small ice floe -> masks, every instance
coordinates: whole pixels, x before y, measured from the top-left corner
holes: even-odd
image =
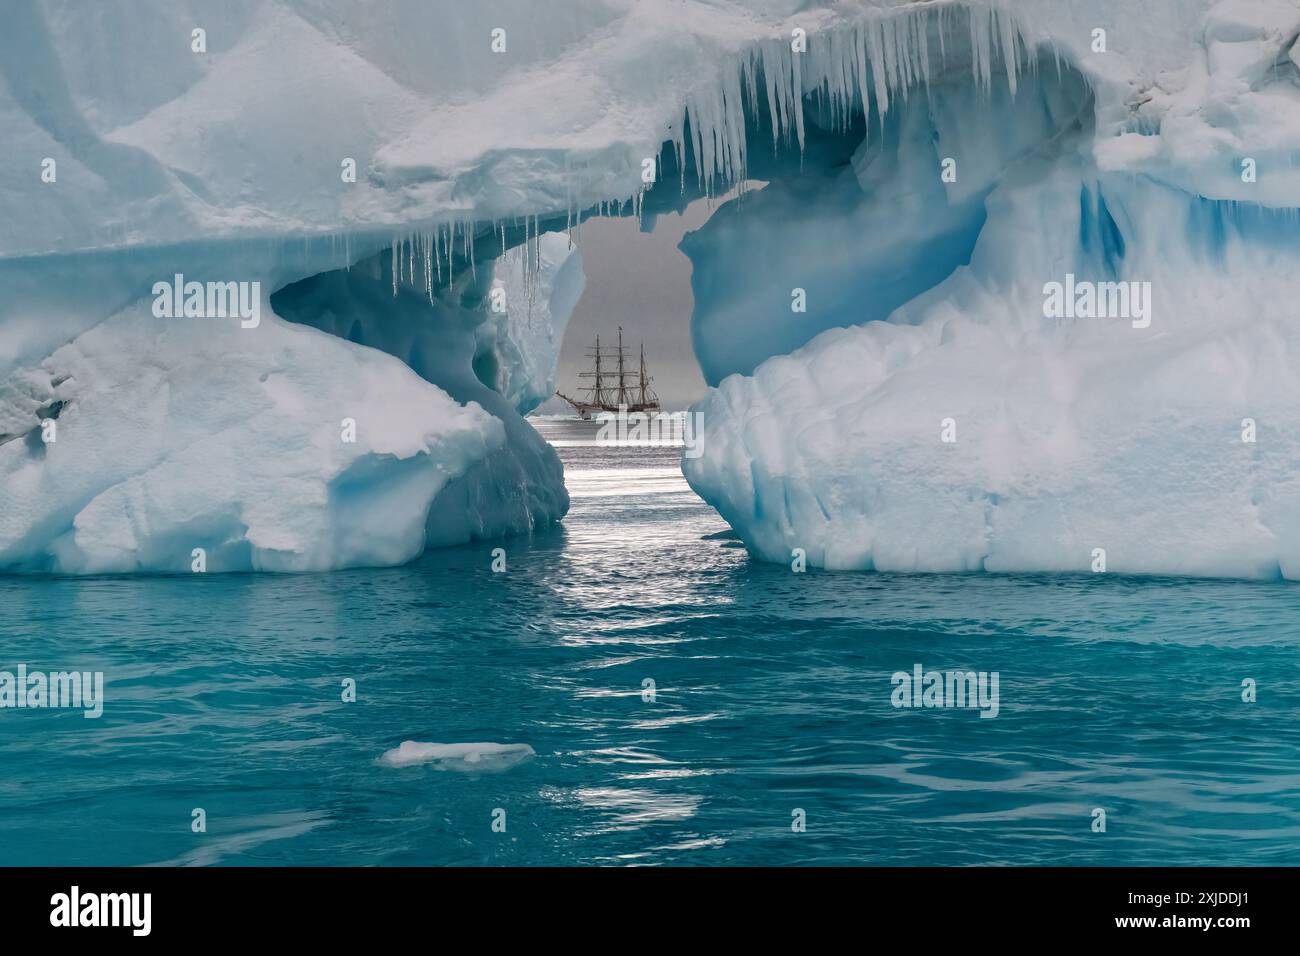
[[[401,767],[425,763],[434,763],[438,769],[468,772],[488,772],[505,770],[533,756],[535,752],[530,745],[515,743],[432,743],[407,740],[398,747],[386,752],[378,759],[380,764],[391,767]]]

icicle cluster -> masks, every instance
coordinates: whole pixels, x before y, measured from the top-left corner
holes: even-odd
[[[460,258],[467,262],[472,275],[476,273],[474,250],[476,228],[472,220],[459,224],[454,222],[436,227],[426,232],[410,232],[403,236],[394,236],[391,241],[393,295],[396,295],[400,284],[404,283],[421,287],[432,305],[436,289],[444,285],[443,276],[445,270],[447,286],[455,279],[456,247],[460,242]]]
[[[995,4],[981,7],[928,4],[877,13],[852,27],[809,36],[806,52],[795,52],[787,39],[765,43],[741,56],[737,70],[725,72],[723,82],[693,93],[686,104],[692,150],[701,189],[711,197],[746,179],[746,117],[765,107],[771,119],[774,148],[783,140],[803,150],[805,138],[805,97],[816,96],[841,128],[847,129],[856,111],[870,124],[872,102],[881,125],[893,99],[906,99],[910,88],[922,84],[928,88],[932,77],[931,40],[938,38],[940,59],[946,62],[958,12],[968,19],[970,60],[974,80],[982,90],[990,91],[995,61],[1001,58],[1013,96],[1022,62],[1033,63],[1033,56],[1012,15]],[[684,124],[674,131],[673,144],[684,177],[687,144]]]
[[[938,41],[940,66],[946,65],[954,33],[968,29],[970,66],[975,83],[986,92],[991,89],[995,65],[1000,57],[1013,96],[1022,64],[1032,68],[1035,59],[1012,14],[993,1],[978,6],[944,0],[923,0],[907,7],[875,11],[853,26],[810,35],[806,52],[795,52],[787,38],[759,44],[737,58],[736,69],[723,69],[720,83],[711,83],[687,96],[683,119],[669,133],[685,193],[688,138],[700,190],[710,200],[743,183],[747,177],[746,117],[758,116],[764,108],[771,119],[774,149],[784,143],[804,150],[806,97],[812,98],[840,129],[847,130],[859,111],[869,128],[873,109],[882,128],[892,101],[906,100],[910,88],[923,84],[928,88],[933,75],[931,43]],[[422,287],[432,303],[437,287],[453,283],[456,255],[473,271],[475,231],[500,238],[500,248],[522,257],[530,304],[540,266],[539,235],[554,217],[524,216],[522,243],[510,248],[506,220],[480,226],[472,221],[446,224],[392,238],[393,291],[403,282]],[[574,201],[571,183],[566,225],[571,244],[583,220],[590,216],[643,215],[646,185],[625,200]],[[522,222],[516,217],[512,224],[517,232]]]
[[[541,267],[540,236],[545,232],[541,216],[533,215],[514,219],[510,224],[517,230],[522,229],[523,242],[509,246],[506,220],[494,221],[489,229],[481,229],[472,221],[437,226],[427,231],[413,231],[391,238],[391,269],[393,294],[397,295],[400,285],[419,287],[433,305],[437,289],[454,286],[457,264],[473,278],[477,276],[475,245],[477,232],[499,240],[505,255],[520,260],[530,312]]]

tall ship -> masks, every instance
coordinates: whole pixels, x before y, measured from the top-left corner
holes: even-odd
[[[595,380],[590,386],[580,387],[576,390],[585,393],[585,400],[574,399],[558,391],[556,395],[571,405],[583,420],[589,420],[599,413],[639,412],[648,414],[660,412],[660,404],[657,396],[650,386],[652,379],[647,373],[644,345],[640,346],[639,367],[635,374],[628,371],[629,364],[623,344],[622,329],[620,325],[617,346],[601,346],[599,336],[587,356],[595,361],[593,370],[579,373],[579,379]]]

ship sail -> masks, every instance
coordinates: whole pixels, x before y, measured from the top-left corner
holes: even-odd
[[[599,336],[586,356],[594,361],[592,370],[579,373],[579,378],[592,381],[591,385],[578,388],[587,396],[583,399],[573,399],[557,390],[556,395],[571,405],[583,419],[591,419],[596,413],[658,413],[660,409],[659,399],[651,387],[652,379],[647,370],[644,345],[640,346],[639,367],[635,376],[629,375],[627,354],[623,344],[622,330],[619,326],[617,346],[601,346]]]

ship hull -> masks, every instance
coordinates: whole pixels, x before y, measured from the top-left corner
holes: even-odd
[[[656,414],[660,412],[660,405],[656,403],[641,404],[624,406],[613,406],[569,401],[582,420],[593,420],[597,415],[606,414],[614,415],[639,413],[644,414]]]

